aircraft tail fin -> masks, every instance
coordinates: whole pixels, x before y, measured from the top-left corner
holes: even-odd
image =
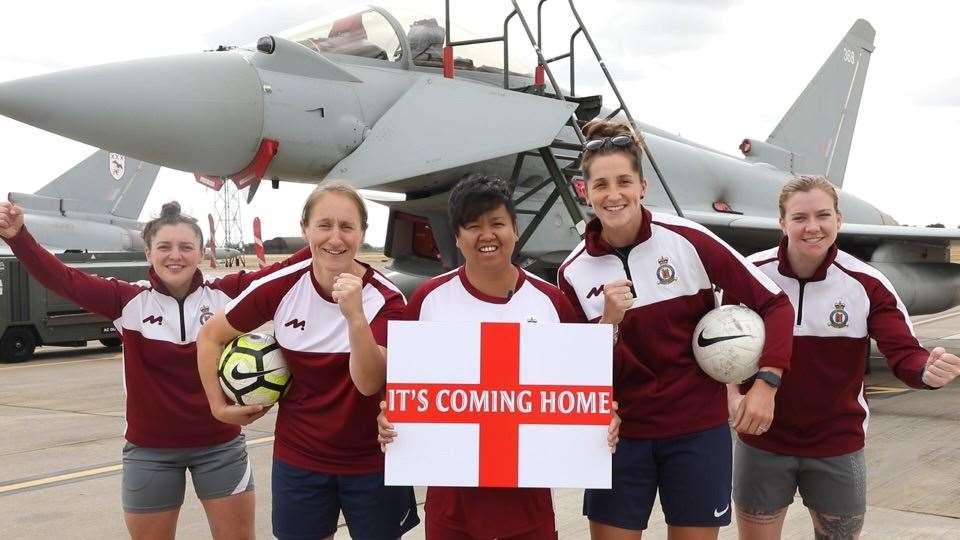
[[[134,220],[138,218],[160,170],[160,166],[115,154],[102,150],[98,151],[38,190],[35,195],[63,200],[71,210],[90,213],[101,213]]]
[[[842,185],[871,53],[874,49],[875,30],[868,21],[858,19],[767,139],[767,143],[794,153],[792,172],[799,174],[822,174],[838,186]]]

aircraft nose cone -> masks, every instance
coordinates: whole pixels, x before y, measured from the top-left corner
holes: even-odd
[[[262,86],[255,69],[238,54],[209,52],[140,60],[76,69],[13,81],[0,83],[0,113],[25,123],[95,146],[180,170],[220,176],[227,176],[243,169],[253,158],[260,142],[263,122]]]

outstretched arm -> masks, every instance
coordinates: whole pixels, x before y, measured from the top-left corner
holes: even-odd
[[[278,271],[282,270],[305,260],[311,259],[311,254],[309,248],[305,247],[292,255],[281,261],[274,263],[259,270],[251,272],[243,270],[215,279],[210,285],[213,287],[221,290],[231,298],[239,296],[242,291],[248,287],[256,280]]]
[[[5,201],[0,203],[0,235],[10,246],[15,256],[26,268],[30,275],[48,289],[90,311],[106,317],[111,320],[119,318],[124,304],[143,289],[129,283],[110,278],[105,278],[88,274],[67,266],[59,259],[37,243],[24,226],[24,216],[22,208]]]

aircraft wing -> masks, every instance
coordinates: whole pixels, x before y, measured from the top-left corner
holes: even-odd
[[[868,224],[844,223],[840,231],[840,237],[856,238],[857,244],[879,244],[884,242],[897,241],[923,242],[944,245],[954,242],[960,242],[960,229]],[[765,217],[736,215],[713,212],[690,211],[684,210],[685,217],[710,228],[719,229],[727,228],[734,234],[738,231],[780,233],[778,219]]]
[[[576,104],[464,81],[425,77],[413,84],[373,127],[359,147],[332,169],[330,176],[349,180],[356,188],[369,188],[401,180],[550,145],[573,113]]]

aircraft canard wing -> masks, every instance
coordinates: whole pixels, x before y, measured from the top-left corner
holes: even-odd
[[[862,244],[881,243],[885,241],[907,241],[943,244],[953,241],[960,242],[960,229],[869,224],[843,223],[839,235],[843,237],[856,237],[858,242]],[[706,226],[713,228],[728,228],[733,230],[756,231],[780,231],[778,220],[773,218],[754,216],[744,216],[711,212],[701,212],[684,210],[685,217]]]
[[[358,148],[336,165],[327,176],[349,180],[356,188],[372,188],[400,180],[547,146],[552,143],[571,116],[576,104],[463,81],[438,78],[423,78],[412,85],[372,128]]]

